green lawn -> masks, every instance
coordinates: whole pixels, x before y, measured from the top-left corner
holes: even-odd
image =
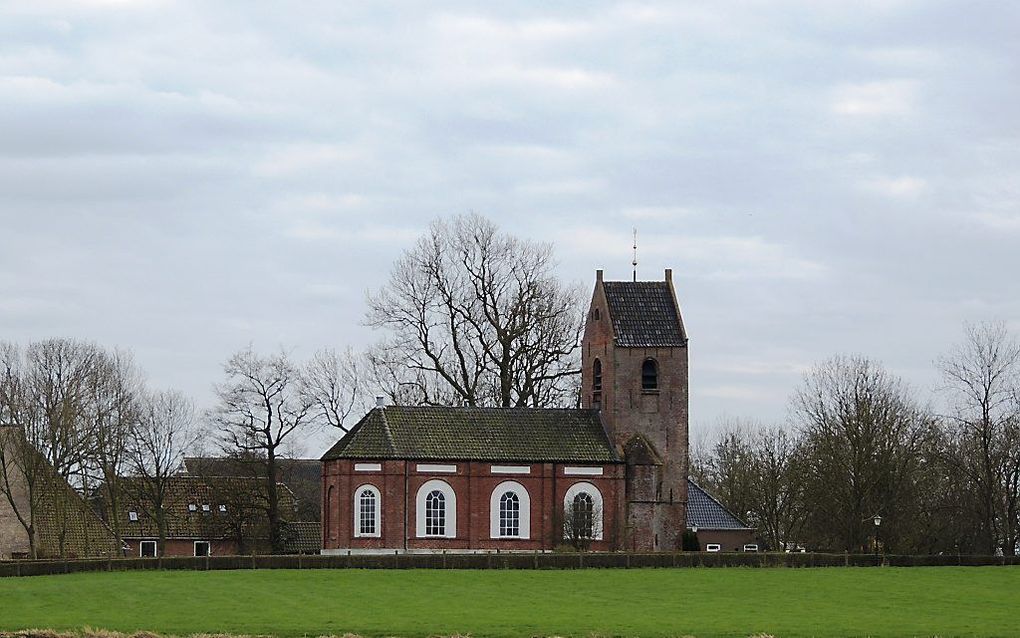
[[[702,569],[539,571],[494,571],[284,570],[191,572],[122,572],[0,579],[0,630],[31,628],[75,629],[85,626],[123,631],[145,630],[176,634],[216,632],[294,636],[353,633],[369,636],[419,637],[456,634],[505,637],[556,636],[746,636],[759,633],[787,636],[1020,636],[1020,569],[1007,567],[975,568],[942,568]]]

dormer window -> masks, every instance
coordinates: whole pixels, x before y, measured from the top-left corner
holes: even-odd
[[[653,391],[658,389],[658,371],[657,362],[653,359],[649,358],[644,361],[642,365],[642,390],[647,391]]]
[[[197,504],[193,503],[189,503],[188,506],[188,511],[191,512],[196,512],[197,510]]]
[[[602,365],[600,359],[596,358],[593,363],[593,381],[592,390],[599,393],[602,389]]]
[[[129,512],[129,520],[132,522],[138,522],[139,520],[138,512],[133,510]]]

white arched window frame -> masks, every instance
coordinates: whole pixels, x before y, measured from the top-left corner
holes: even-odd
[[[524,539],[530,539],[530,514],[531,506],[529,493],[523,485],[515,481],[504,481],[495,487],[490,496],[490,538],[495,539],[505,538]],[[516,496],[516,513],[513,499],[503,497],[509,494]],[[518,534],[507,533],[508,528],[512,531],[515,526]]]
[[[575,498],[580,494],[584,493],[591,497],[593,514],[592,519],[592,540],[603,540],[604,518],[603,496],[597,487],[587,482],[577,482],[570,486],[565,494],[563,504],[565,519],[572,510]],[[564,538],[569,538],[569,531],[564,523]]]
[[[456,538],[456,493],[449,484],[442,480],[434,479],[426,482],[418,489],[416,496],[416,537],[421,538]],[[428,533],[426,515],[428,495],[433,492],[438,492],[442,495],[443,513],[443,526],[442,533]]]
[[[354,492],[353,513],[354,520],[353,524],[354,536],[361,538],[377,538],[381,536],[381,512],[382,508],[381,493],[374,485],[365,484],[358,487]]]

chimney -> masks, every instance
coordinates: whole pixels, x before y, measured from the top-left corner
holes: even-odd
[[[665,272],[665,281],[667,282],[671,282],[672,280],[672,269],[666,267]]]
[[[602,282],[603,280],[603,270],[601,269],[597,269],[596,272],[596,281],[598,282]]]
[[[376,407],[379,408],[384,408],[386,404],[384,396],[377,396],[375,397]]]

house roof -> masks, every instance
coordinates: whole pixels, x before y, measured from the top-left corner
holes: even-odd
[[[303,521],[316,521],[320,520],[322,479],[320,459],[308,459],[276,458],[277,480],[286,485],[292,491],[297,502],[298,518]],[[264,477],[266,470],[265,460],[258,458],[213,457],[186,457],[183,462],[187,474],[195,476],[223,476]]]
[[[606,297],[616,345],[624,347],[662,347],[685,346],[687,340],[682,321],[671,284],[667,281],[604,281],[602,285]]]
[[[349,458],[429,460],[455,460],[610,463],[619,461],[599,415],[596,410],[414,406],[388,406],[373,409],[323,456],[322,460]]]
[[[717,530],[726,529],[743,530],[752,529],[737,517],[693,480],[688,477],[687,527]]]
[[[322,547],[321,523],[313,521],[287,522],[283,527],[283,548],[286,553],[317,553]]]
[[[182,475],[171,477],[164,506],[167,519],[167,531],[169,539],[204,539],[223,538],[233,535],[240,527],[247,535],[266,536],[268,521],[266,514],[268,505],[262,480],[252,477],[224,476],[192,476]],[[152,512],[142,495],[137,478],[124,477],[120,484],[122,494],[117,514],[122,536],[126,538],[150,538],[158,536],[158,529]],[[295,518],[295,498],[286,485],[279,484],[279,511],[284,522]],[[137,519],[132,521],[132,511]]]

